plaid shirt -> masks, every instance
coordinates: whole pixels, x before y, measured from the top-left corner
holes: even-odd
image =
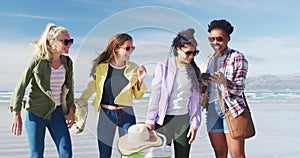
[[[221,89],[222,91],[222,95],[225,102],[233,116],[236,117],[241,114],[244,110],[245,104],[242,94],[244,90],[245,86],[245,81],[248,69],[248,62],[243,54],[233,49],[227,48],[224,53],[225,57],[223,63],[220,68],[229,82],[227,82],[227,87],[223,87],[223,84]],[[213,64],[211,59],[215,56],[211,55],[208,60],[208,64]]]

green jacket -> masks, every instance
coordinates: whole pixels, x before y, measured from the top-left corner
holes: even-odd
[[[33,57],[25,69],[18,83],[17,84],[13,94],[11,98],[10,110],[18,112],[22,110],[24,94],[29,83],[30,83],[29,91],[28,93],[28,97],[25,104],[25,109],[33,113],[39,117],[46,119],[50,119],[52,113],[56,107],[52,95],[50,88],[50,84],[51,66],[52,60],[43,60]],[[67,109],[67,113],[71,107],[75,113],[74,94],[73,71],[73,64],[71,59],[67,56],[61,55],[61,60],[66,70],[65,82],[65,86],[69,89],[68,93],[66,97]]]
[[[114,102],[119,105],[126,106],[132,106],[133,102],[132,100],[133,96],[137,99],[138,99],[142,98],[144,94],[147,90],[146,86],[143,82],[139,90],[137,87],[138,79],[137,73],[138,67],[138,65],[133,62],[128,61],[127,63],[126,61],[126,67],[124,72],[124,76],[129,80],[129,82],[123,89],[117,97],[116,97]],[[96,71],[96,79],[92,81],[89,82],[88,86],[84,91],[80,97],[80,99],[83,99],[88,100],[96,91],[96,97],[92,104],[94,106],[95,110],[95,111],[99,111],[101,99],[102,99],[103,89],[107,74],[109,65],[109,63],[102,63],[97,66]]]

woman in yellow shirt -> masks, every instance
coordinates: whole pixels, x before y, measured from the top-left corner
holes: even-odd
[[[113,36],[104,50],[96,59],[94,59],[90,74],[94,79],[80,97],[80,99],[87,99],[92,96],[93,93],[96,92],[96,97],[93,103],[96,111],[100,111],[97,129],[98,145],[100,154],[100,158],[104,158],[111,157],[112,147],[116,127],[118,127],[119,132],[119,136],[126,134],[129,127],[137,122],[134,113],[132,105],[133,104],[132,100],[133,96],[138,99],[142,97],[144,93],[147,89],[143,81],[147,73],[144,66],[139,66],[133,62],[129,61],[130,57],[134,50],[133,41],[131,35],[123,33]]]

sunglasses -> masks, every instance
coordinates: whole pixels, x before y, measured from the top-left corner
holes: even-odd
[[[194,50],[196,51],[188,51],[186,52],[182,51],[188,56],[190,56],[192,53],[194,57],[195,56],[199,54],[199,50]]]
[[[223,42],[225,37],[223,36],[209,36],[208,38],[209,42],[214,42],[216,40],[218,42]]]
[[[119,46],[119,48],[125,49],[127,52],[131,50],[134,51],[135,50],[135,46]]]
[[[71,40],[64,39],[66,40],[57,40],[63,42],[64,45],[67,46],[68,46],[69,42],[70,44],[71,45],[72,45],[74,41],[74,39],[69,39]]]

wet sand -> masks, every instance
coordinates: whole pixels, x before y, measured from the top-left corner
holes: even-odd
[[[252,112],[257,132],[256,136],[247,140],[246,141],[246,151],[247,157],[263,158],[267,157],[282,158],[294,158],[299,157],[298,155],[300,142],[300,127],[299,123],[300,119],[299,115],[300,107],[299,103],[250,103]],[[9,112],[7,108],[7,103],[0,103],[0,115],[1,119],[0,128],[0,158],[23,158],[29,156],[29,151],[25,127],[24,128],[22,136],[14,136],[11,132],[12,113]],[[73,152],[73,158],[98,158],[98,151],[96,134],[97,114],[96,115],[91,107],[89,109],[89,114],[84,132],[77,134],[72,134]],[[197,134],[197,139],[192,145],[190,158],[213,158],[214,154],[208,138],[204,124],[206,120],[203,120],[200,128]],[[57,153],[54,144],[48,132],[46,133],[45,150],[45,158],[57,158]],[[134,107],[138,122],[144,122],[145,113],[146,109],[146,105],[135,105]],[[116,147],[116,143],[114,143],[113,152],[113,157],[121,157]],[[119,134],[116,134],[115,141],[117,140]],[[24,116],[25,112],[22,112],[24,121]]]

